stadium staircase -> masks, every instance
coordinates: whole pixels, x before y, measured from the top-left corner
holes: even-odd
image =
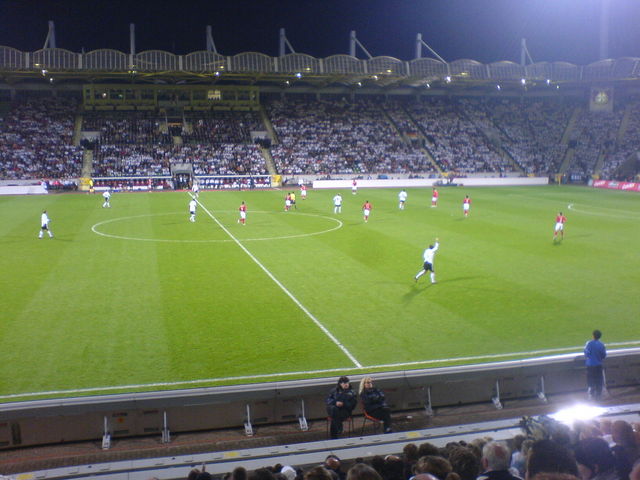
[[[627,132],[631,117],[632,110],[633,108],[632,103],[626,106],[616,137],[616,144],[619,144],[623,139]]]
[[[83,117],[81,114],[77,114],[75,118],[74,125],[74,132],[72,140],[72,142],[74,146],[78,146],[80,145],[82,129]]]
[[[263,145],[257,145],[265,161],[268,172],[271,175],[277,175],[278,173],[270,151],[269,149],[262,146]]]
[[[83,163],[81,173],[82,178],[90,179],[92,177],[93,169],[93,164],[94,156],[92,150],[85,149],[83,152]]]
[[[276,132],[265,110],[263,105],[260,105],[259,110],[260,117],[266,129],[273,144],[278,144],[279,140]]]
[[[446,174],[442,169],[438,163],[434,158],[427,146],[427,139],[428,137],[422,126],[413,117],[406,109],[403,105],[402,107],[403,111],[409,120],[415,127],[419,133],[422,141],[422,145],[418,148],[428,159],[433,167],[435,168],[439,175],[443,176]]]
[[[568,169],[575,155],[575,148],[568,145],[578,119],[582,113],[582,108],[577,106],[574,110],[561,139],[561,145],[568,146],[560,166],[558,169],[558,173],[564,174]]]
[[[563,174],[566,173],[575,155],[575,149],[573,148],[568,148],[566,152],[562,162],[559,169],[559,173]]]

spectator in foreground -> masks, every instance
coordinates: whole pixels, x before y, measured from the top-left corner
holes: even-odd
[[[640,452],[632,426],[627,422],[623,420],[615,420],[611,426],[611,438],[614,444],[611,449],[615,459],[617,471],[622,478],[628,478],[633,466],[640,458]]]
[[[357,463],[351,467],[347,473],[346,480],[383,480],[379,473],[369,465],[362,463]]]
[[[346,472],[342,469],[341,460],[335,455],[330,455],[325,458],[324,466],[329,472],[334,474],[338,480],[345,480],[346,476]]]
[[[334,480],[334,478],[328,470],[322,466],[318,466],[306,471],[303,477],[304,480]]]
[[[415,465],[414,468],[414,472],[417,477],[420,474],[427,473],[436,477],[440,480],[458,480],[461,478],[454,472],[450,462],[442,456],[431,456],[421,457]]]
[[[539,473],[556,473],[573,475],[578,478],[578,470],[576,462],[572,452],[565,447],[552,440],[543,439],[533,443],[529,452],[527,463],[526,479],[530,480]]]
[[[481,469],[480,459],[476,455],[468,446],[459,445],[450,449],[448,457],[454,472],[458,474],[461,478],[461,480],[475,480],[480,473]]]
[[[615,468],[615,460],[611,451],[606,441],[601,438],[589,438],[578,443],[575,449],[575,456],[579,473],[582,480],[622,480]]]
[[[483,472],[478,478],[478,480],[519,480],[519,477],[515,476],[509,471],[511,456],[511,452],[507,446],[498,442],[488,442],[483,448],[481,461]]]

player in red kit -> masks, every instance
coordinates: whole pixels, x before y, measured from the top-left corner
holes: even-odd
[[[432,197],[432,203],[431,207],[433,208],[437,207],[437,205],[439,194],[437,189],[435,188],[433,188]]]
[[[240,217],[237,222],[245,226],[246,222],[246,216],[247,208],[245,202],[243,201],[240,206],[238,210],[239,210]]]
[[[562,212],[559,212],[557,216],[556,216],[554,232],[553,240],[556,241],[558,236],[558,233],[560,233],[560,239],[563,240],[564,236],[564,223],[566,222],[567,218],[564,216]]]
[[[469,213],[471,200],[470,199],[468,195],[467,194],[463,200],[463,208],[464,216],[467,217]]]
[[[368,222],[368,220],[372,207],[369,201],[368,200],[363,204],[362,208],[365,222]]]
[[[302,200],[306,200],[307,194],[307,189],[305,185],[303,184],[301,185],[300,186],[300,195],[302,199]]]

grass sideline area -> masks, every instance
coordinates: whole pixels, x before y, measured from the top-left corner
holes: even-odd
[[[431,189],[409,189],[406,210],[398,210],[398,189],[359,189],[357,196],[344,189],[342,214],[333,214],[333,190],[312,190],[303,202],[298,193],[297,210],[284,212],[285,191],[200,192],[196,223],[189,222],[187,192],[115,193],[107,210],[99,194],[0,197],[1,286],[0,361],[0,402],[30,399],[185,388],[500,361],[580,351],[594,328],[600,328],[608,348],[640,345],[637,325],[640,278],[640,194],[583,187],[545,187],[441,188],[438,208],[430,208]],[[435,258],[437,285],[431,285],[427,274],[417,283],[412,279],[422,266],[422,252],[437,236],[441,243]],[[553,242],[554,219],[559,210],[568,217],[564,241]],[[37,238],[41,210],[47,209],[55,238]],[[239,202],[248,203],[247,226],[237,224]],[[373,206],[369,223],[364,223],[360,206],[368,199]],[[463,218],[462,201],[466,193],[472,200],[470,216]]]

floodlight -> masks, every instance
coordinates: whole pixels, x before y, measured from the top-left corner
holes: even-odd
[[[378,76],[377,75],[373,75],[372,78],[374,80],[378,80]]]
[[[220,77],[220,72],[218,71],[217,71],[213,74],[218,77],[219,75]]]
[[[520,82],[523,86],[526,85],[526,80],[525,78],[521,78]]]
[[[300,79],[302,77],[302,73],[298,72],[295,75],[296,78]]]
[[[551,81],[550,79],[546,79],[546,84],[549,85],[550,85]]]
[[[605,413],[606,409],[601,407],[584,404],[577,404],[573,406],[559,411],[550,415],[550,417],[568,426],[573,426],[573,423],[578,420],[585,421],[593,419]]]
[[[500,92],[501,88],[501,85],[497,84],[496,86],[497,90],[499,90]]]
[[[446,76],[445,79],[446,83],[450,83],[451,82],[451,78],[450,76]]]
[[[426,85],[426,89],[427,87],[429,90],[430,86],[430,83],[427,83]]]

